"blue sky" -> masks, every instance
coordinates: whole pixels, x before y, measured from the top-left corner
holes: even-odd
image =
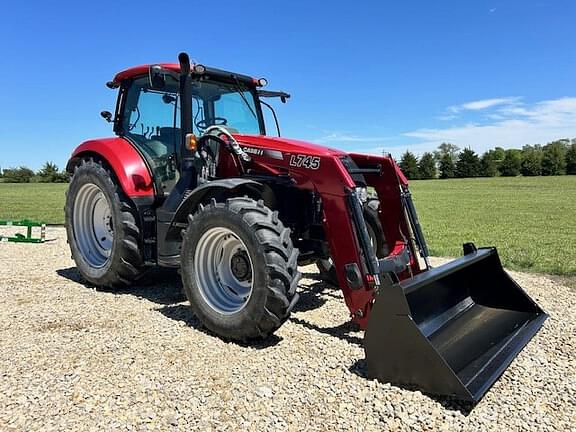
[[[62,166],[73,148],[85,139],[111,135],[111,128],[98,116],[102,109],[113,109],[116,94],[103,85],[119,70],[135,64],[174,61],[178,52],[184,50],[200,63],[267,78],[271,89],[288,91],[294,97],[285,105],[277,104],[284,135],[350,150],[379,153],[384,149],[396,155],[408,149],[418,153],[435,148],[443,140],[481,152],[493,146],[515,147],[576,135],[576,30],[576,2],[572,0],[411,1],[319,2],[294,0],[282,2],[175,1],[72,2],[9,2],[2,5],[0,32],[0,74],[1,90],[0,167],[26,164],[36,169],[48,159]]]

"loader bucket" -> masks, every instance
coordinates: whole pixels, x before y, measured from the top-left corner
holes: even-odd
[[[381,288],[376,296],[365,336],[365,347],[368,375],[383,382],[416,388],[428,393],[448,395],[477,403],[542,325],[547,316],[542,310],[503,269],[495,247],[476,250],[472,244],[465,245],[465,255],[440,267],[434,268],[399,283]]]

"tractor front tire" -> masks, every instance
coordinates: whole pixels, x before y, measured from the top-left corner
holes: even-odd
[[[193,312],[208,330],[227,340],[244,341],[267,338],[285,322],[298,298],[296,290],[300,275],[297,269],[298,249],[293,246],[289,231],[278,218],[278,214],[264,205],[263,201],[257,201],[246,197],[229,199],[224,203],[213,201],[208,205],[200,207],[194,215],[190,215],[187,229],[183,231],[183,240],[181,252],[181,272],[184,289]]]
[[[65,214],[65,221],[69,246],[78,270],[85,279],[95,286],[116,289],[129,285],[143,274],[143,263],[141,250],[139,246],[140,231],[136,219],[136,212],[131,203],[117,184],[112,174],[99,162],[86,158],[76,168],[66,195]]]

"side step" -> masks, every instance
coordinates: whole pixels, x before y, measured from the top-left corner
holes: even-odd
[[[426,392],[453,396],[475,402],[479,401],[542,325],[547,316],[542,310],[503,269],[495,248],[476,249],[467,245],[466,255],[440,267],[429,270],[392,286],[383,286],[378,293],[371,314],[365,338],[365,346],[368,374],[382,381],[405,386],[414,386]]]

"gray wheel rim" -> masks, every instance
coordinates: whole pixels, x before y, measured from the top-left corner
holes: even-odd
[[[114,237],[110,205],[103,192],[96,184],[85,184],[79,189],[74,203],[73,216],[73,226],[76,244],[84,260],[93,268],[100,268],[104,266],[110,258]]]
[[[222,227],[216,227],[206,231],[197,243],[194,259],[194,272],[195,282],[203,298],[212,309],[221,314],[230,315],[238,312],[245,307],[252,293],[254,271],[251,258],[243,241],[230,229]]]

